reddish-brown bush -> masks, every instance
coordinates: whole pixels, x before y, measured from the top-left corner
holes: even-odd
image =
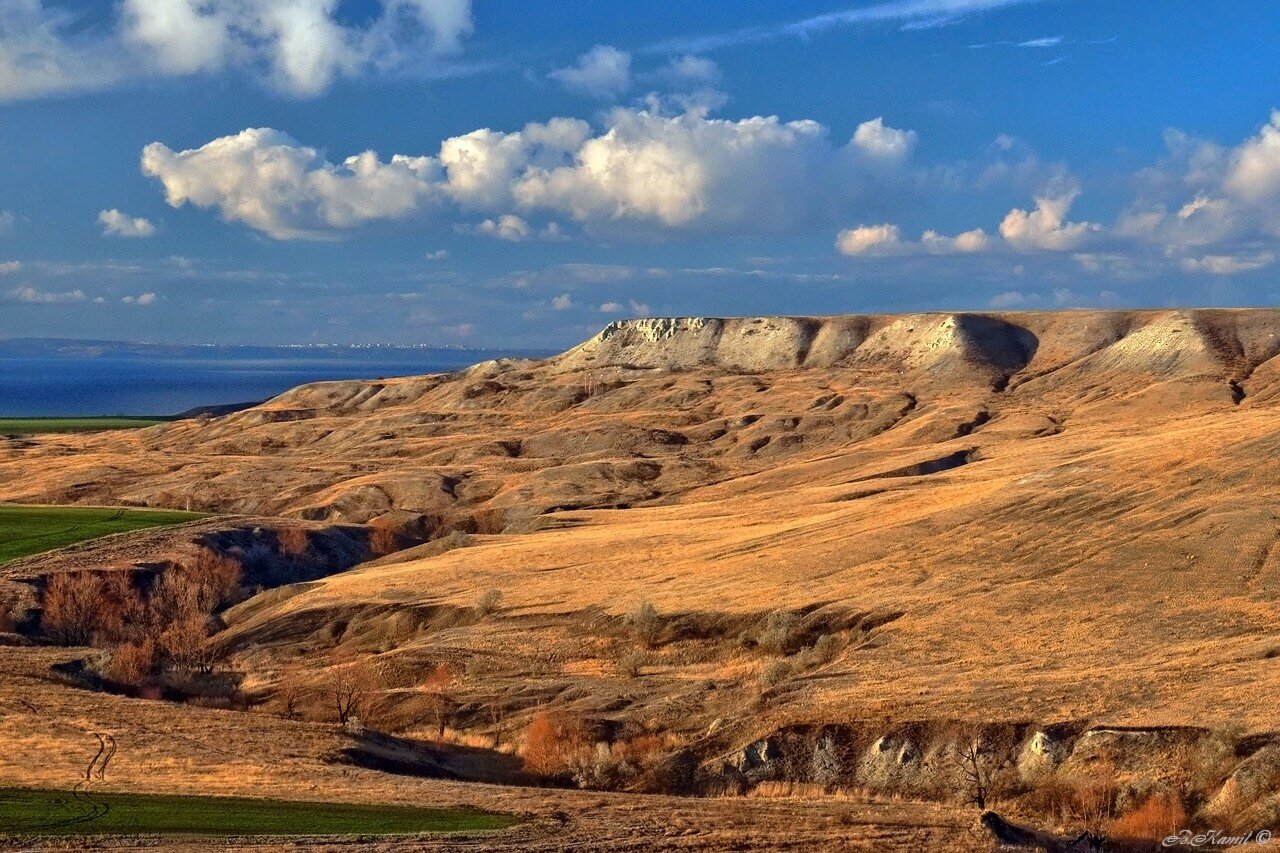
[[[99,601],[93,640],[98,645],[134,641],[148,634],[149,614],[145,599],[134,585],[132,574],[127,571],[112,571],[99,574],[100,583],[97,593]]]
[[[1135,809],[1111,821],[1108,828],[1108,836],[1114,839],[1130,841],[1158,841],[1176,834],[1188,826],[1188,816],[1180,800],[1171,794],[1158,794],[1150,797]]]
[[[280,552],[286,555],[296,557],[305,554],[309,549],[310,545],[308,532],[304,528],[292,527],[279,530],[277,536]]]
[[[190,619],[199,616],[207,616],[233,600],[240,587],[242,575],[241,564],[236,560],[205,549],[188,564],[171,568],[163,573],[152,594],[151,603],[156,618],[161,624]]]
[[[396,531],[389,527],[383,526],[374,526],[370,528],[369,541],[369,547],[372,553],[377,556],[384,556],[395,552],[401,549],[401,537]]]
[[[452,695],[456,676],[447,664],[441,663],[430,672],[424,682],[429,718],[437,730],[437,737],[442,740],[456,710],[457,702]]]
[[[159,635],[159,647],[165,658],[175,665],[189,670],[209,674],[224,657],[221,647],[210,639],[208,617],[200,615],[192,615],[181,618],[167,626]]]
[[[102,599],[103,583],[98,573],[88,572],[54,574],[50,577],[42,596],[42,607],[41,628],[45,634],[56,641],[69,645],[86,645],[92,640],[99,624],[99,612]]]
[[[158,658],[156,643],[149,637],[134,643],[127,643],[117,647],[114,651],[104,673],[107,678],[119,684],[134,687],[141,687],[149,681],[156,667]]]
[[[564,776],[573,769],[576,759],[591,746],[582,719],[572,714],[539,711],[532,719],[526,733],[523,754],[526,768],[535,773],[548,778]]]

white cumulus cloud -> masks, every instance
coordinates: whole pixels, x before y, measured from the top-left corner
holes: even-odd
[[[708,58],[687,54],[680,56],[672,57],[667,64],[650,74],[648,78],[660,84],[678,89],[687,87],[714,86],[720,81],[721,73],[717,64]]]
[[[995,241],[981,229],[975,229],[950,237],[931,230],[923,231],[919,241],[902,240],[899,226],[890,223],[842,230],[837,236],[836,245],[839,253],[850,256],[865,256],[912,255],[924,253],[935,255],[984,252],[992,248]]]
[[[864,226],[843,230],[837,235],[836,246],[842,254],[853,256],[873,254],[887,254],[900,248],[900,231],[898,226],[890,224]]]
[[[1009,212],[999,226],[1000,235],[1013,247],[1022,250],[1068,251],[1077,248],[1090,233],[1100,231],[1102,226],[1089,222],[1067,222],[1065,218],[1079,192],[1078,188],[1073,187],[1044,192],[1035,198],[1035,208],[1030,211],[1015,208]]]
[[[1189,272],[1201,272],[1216,275],[1226,275],[1259,269],[1271,265],[1277,259],[1274,252],[1267,251],[1249,255],[1221,255],[1209,254],[1198,258],[1194,257],[1183,258],[1180,263],[1183,269]]]
[[[233,136],[221,137],[197,149],[175,152],[159,142],[147,145],[142,154],[142,172],[162,181],[168,203],[175,208],[187,203],[202,208],[216,208],[225,221],[240,221],[276,239],[322,238],[335,229],[350,228],[372,220],[403,218],[437,196],[439,165],[434,159],[396,156],[384,163],[372,151],[349,157],[340,166],[329,163],[314,149],[300,145],[285,134],[269,129],[249,129]]]
[[[17,261],[9,261],[5,262],[0,262],[0,275],[7,275],[19,272],[22,268],[22,264]]]
[[[359,23],[342,13],[336,0],[125,0],[112,6],[108,29],[97,34],[86,32],[79,17],[48,0],[5,0],[0,6],[0,101],[103,88],[131,79],[211,73],[231,68],[262,72],[270,86],[295,96],[313,96],[325,90],[335,78],[415,70],[456,51],[472,30],[470,0],[377,0],[374,13]]]
[[[986,251],[992,247],[994,241],[983,229],[977,228],[959,234],[953,237],[948,237],[931,230],[927,230],[922,234],[920,242],[924,250],[932,254],[975,253]]]
[[[860,138],[838,146],[818,122],[758,116],[736,120],[710,118],[699,108],[672,115],[654,107],[612,109],[598,133],[580,119],[556,118],[511,132],[482,129],[444,140],[434,155],[395,155],[384,161],[371,150],[332,164],[317,151],[272,128],[251,129],[178,153],[158,141],[145,147],[142,157],[143,172],[162,181],[168,203],[217,210],[225,221],[242,223],[278,239],[320,238],[377,220],[400,219],[450,206],[494,215],[493,233],[499,232],[503,216],[559,215],[583,224],[589,230],[618,230],[617,223],[639,223],[662,230],[781,232],[832,220],[835,216],[879,203],[884,187],[903,179],[914,135],[874,120],[859,127]],[[559,224],[541,230],[544,240],[563,237]]]
[[[7,296],[9,300],[28,304],[42,304],[46,305],[82,302],[87,298],[85,293],[79,289],[63,292],[51,292],[41,291],[34,287],[28,285],[18,287],[8,291]]]
[[[132,295],[127,295],[121,298],[121,302],[128,305],[147,306],[154,304],[158,299],[156,294],[152,292],[148,292],[136,296]]]
[[[100,211],[97,218],[98,223],[103,227],[103,236],[111,236],[129,238],[147,238],[155,235],[157,231],[156,225],[145,218],[141,217],[132,217],[114,208]]]
[[[607,45],[597,45],[580,57],[575,65],[558,69],[549,75],[570,90],[597,97],[608,98],[624,94],[631,86],[631,57],[629,53]]]
[[[910,154],[915,144],[917,135],[914,131],[895,129],[884,124],[882,116],[862,123],[856,129],[853,138],[853,143],[869,155],[888,160],[903,160]]]
[[[510,214],[506,214],[494,219],[487,219],[478,224],[475,228],[475,233],[495,237],[512,242],[518,242],[528,239],[532,233],[531,227],[525,220],[518,216]]]

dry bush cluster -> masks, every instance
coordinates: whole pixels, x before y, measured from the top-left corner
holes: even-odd
[[[495,614],[499,609],[503,598],[503,594],[501,590],[491,589],[479,596],[476,601],[474,608],[476,615],[482,618]]]
[[[1133,810],[1110,821],[1107,828],[1107,838],[1130,843],[1159,841],[1171,836],[1188,827],[1190,823],[1186,810],[1180,799],[1169,793],[1152,795]]]
[[[371,552],[378,557],[389,555],[403,549],[403,537],[393,528],[386,526],[373,526],[370,531],[368,544]]]
[[[41,631],[47,638],[66,645],[95,646],[110,651],[99,674],[121,687],[137,690],[149,686],[160,673],[175,670],[209,676],[225,656],[213,637],[218,627],[214,614],[241,596],[241,563],[205,549],[189,563],[166,568],[149,587],[141,586],[131,571],[81,571],[51,575],[41,596]]]
[[[629,632],[634,640],[645,648],[652,649],[659,644],[666,622],[650,602],[645,601],[638,605],[636,609],[627,617],[627,624]]]
[[[277,541],[281,553],[291,557],[300,557],[307,553],[311,547],[309,534],[305,529],[297,527],[289,527],[277,531]]]
[[[679,793],[687,786],[686,774],[678,761],[672,761],[678,746],[671,736],[650,732],[640,732],[610,741],[602,740],[581,716],[566,712],[541,711],[535,714],[525,734],[522,755],[527,770],[551,782],[571,782],[579,787],[600,790],[644,790],[656,792]]]
[[[1098,761],[1087,767],[1054,773],[1039,780],[1021,799],[1021,806],[1031,813],[1062,824],[1082,826],[1089,831],[1101,834],[1110,820],[1115,817],[1119,790],[1116,768],[1108,762]]]
[[[844,642],[839,636],[832,634],[823,634],[810,646],[801,648],[789,657],[776,659],[768,662],[762,668],[759,679],[761,689],[767,691],[780,685],[799,673],[822,666],[834,660],[844,648]],[[782,636],[778,634],[769,644],[769,648],[783,648],[788,646],[773,642]]]

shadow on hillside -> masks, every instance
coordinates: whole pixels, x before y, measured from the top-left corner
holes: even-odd
[[[533,778],[523,770],[523,762],[516,756],[495,750],[445,743],[433,744],[373,731],[367,731],[351,735],[355,743],[341,750],[337,761],[365,768],[398,775],[500,784],[532,784]]]

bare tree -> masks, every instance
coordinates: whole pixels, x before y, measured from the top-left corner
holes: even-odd
[[[501,745],[506,714],[506,710],[501,701],[501,696],[495,695],[487,706],[487,717],[491,728],[492,740],[492,748],[497,750]]]
[[[331,667],[329,671],[325,691],[336,713],[337,722],[345,726],[355,717],[367,713],[380,686],[380,674],[377,668],[367,663],[346,663]]]
[[[43,593],[41,602],[43,610],[41,622],[43,631],[55,640],[68,645],[86,645],[92,640],[98,624],[102,595],[103,583],[98,573],[80,572],[76,573],[59,573],[51,576]]]
[[[211,625],[207,616],[191,615],[176,620],[161,632],[159,638],[160,649],[170,662],[180,667],[206,675],[213,673],[217,666],[227,658],[227,649],[211,636]]]
[[[424,684],[426,695],[428,712],[437,731],[437,740],[443,740],[448,725],[452,720],[457,704],[453,691],[456,680],[454,674],[447,664],[441,663],[429,674]]]
[[[276,687],[275,698],[283,718],[289,720],[296,720],[299,716],[299,706],[303,700],[303,688],[297,672],[290,669],[283,673]]]
[[[985,810],[989,802],[999,794],[998,786],[1000,762],[994,748],[983,742],[980,736],[974,736],[961,745],[955,761],[960,772],[964,788],[965,802],[974,804],[981,810]]]

